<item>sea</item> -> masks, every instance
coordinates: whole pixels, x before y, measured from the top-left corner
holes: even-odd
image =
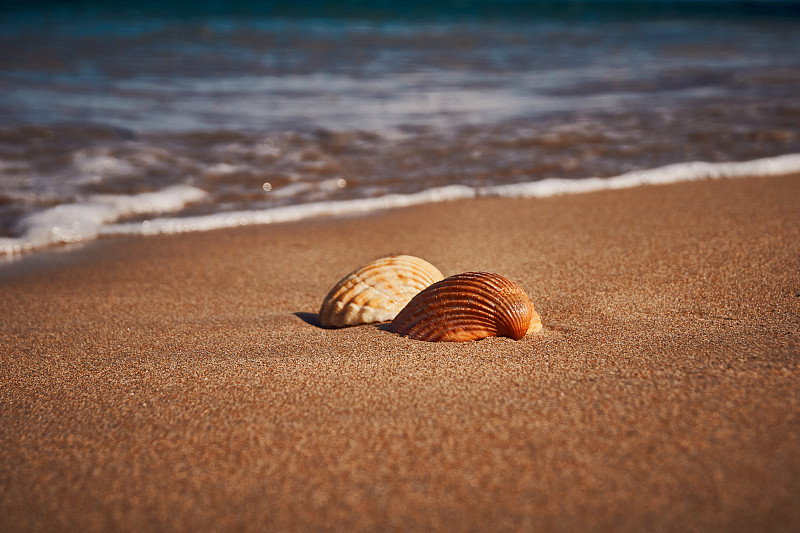
[[[800,173],[800,1],[679,1],[365,0],[319,1],[124,0],[0,1],[0,256],[6,260],[68,244],[129,235],[145,236],[365,213],[421,203],[496,196],[536,197],[686,180]]]

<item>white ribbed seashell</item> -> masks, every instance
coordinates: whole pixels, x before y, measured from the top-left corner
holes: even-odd
[[[425,260],[410,255],[397,255],[378,259],[361,267],[342,279],[335,285],[324,299],[318,315],[320,325],[324,327],[341,327],[392,320],[414,296],[427,287],[444,278],[440,271]]]

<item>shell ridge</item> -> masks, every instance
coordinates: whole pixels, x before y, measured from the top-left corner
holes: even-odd
[[[412,298],[426,287],[443,278],[440,271],[428,262],[416,257],[404,255],[386,257],[374,260],[353,271],[339,281],[324,298],[318,314],[320,324],[325,327],[338,327],[393,319]]]
[[[517,340],[523,337],[531,327],[535,311],[532,304],[522,288],[511,280],[497,274],[482,272],[466,272],[438,281],[416,295],[396,317],[388,330],[416,339],[433,341],[438,340],[464,340],[477,339],[493,335],[507,336]]]
[[[499,331],[500,329],[498,322],[498,303],[494,297],[491,288],[485,285],[490,285],[489,281],[477,276],[471,276],[473,283],[462,287],[462,293],[457,295],[458,301],[466,313],[477,313],[485,315],[487,320],[493,325],[495,330]],[[486,280],[488,283],[481,283]]]

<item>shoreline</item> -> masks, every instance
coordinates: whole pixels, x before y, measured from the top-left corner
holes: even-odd
[[[50,530],[118,531],[171,530],[423,529],[668,530],[790,530],[800,525],[800,329],[800,211],[800,175],[689,182],[532,199],[482,198],[405,207],[359,217],[330,218],[175,235],[99,240],[73,251],[46,251],[54,261],[33,258],[0,267],[0,296],[6,308],[0,330],[5,349],[0,359],[0,526],[7,531]],[[401,338],[376,325],[328,331],[314,325],[321,298],[344,275],[369,260],[392,252],[422,256],[447,275],[470,270],[496,271],[523,286],[543,319],[544,332],[515,341],[497,338],[465,343],[428,343]]]
[[[700,161],[681,162],[653,168],[640,169],[609,177],[591,177],[578,179],[552,178],[513,184],[498,184],[481,186],[451,185],[429,188],[418,192],[405,194],[391,193],[376,197],[354,198],[347,200],[311,202],[263,209],[226,212],[184,217],[171,217],[164,214],[180,211],[192,203],[209,196],[208,192],[193,186],[172,185],[157,191],[131,195],[96,195],[78,203],[57,205],[26,217],[17,222],[26,230],[21,237],[0,237],[0,259],[9,258],[59,245],[90,242],[99,238],[132,235],[146,236],[209,231],[255,225],[268,225],[327,217],[367,215],[393,209],[451,201],[486,198],[543,198],[568,194],[584,194],[601,191],[713,179],[762,178],[800,173],[800,152],[744,161],[711,163]],[[151,216],[139,222],[119,221],[133,215]]]

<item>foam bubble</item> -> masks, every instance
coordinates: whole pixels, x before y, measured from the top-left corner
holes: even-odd
[[[83,181],[91,182],[96,181],[102,181],[103,177],[128,175],[134,172],[134,167],[130,162],[112,155],[108,153],[108,150],[103,150],[92,152],[82,150],[73,155],[72,161],[75,168],[84,177]]]

